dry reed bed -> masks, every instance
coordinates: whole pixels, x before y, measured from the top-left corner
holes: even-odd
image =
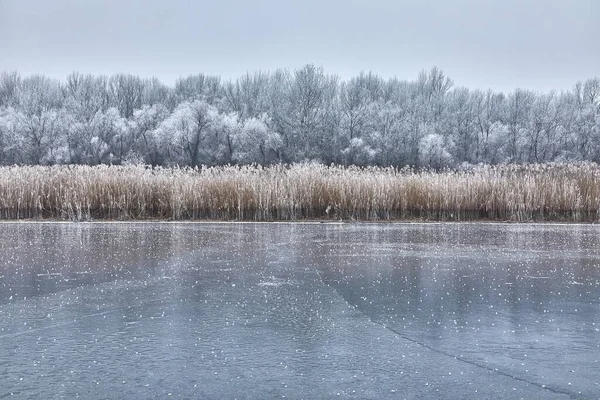
[[[598,221],[600,214],[600,167],[592,163],[563,164],[483,166],[467,171],[416,171],[409,169],[326,166],[316,164],[278,165],[269,167],[251,166],[233,166],[202,168],[152,168],[144,166],[20,166],[0,167],[0,219],[68,219],[78,221],[100,219],[135,220],[143,219],[196,220],[200,219],[268,221],[277,220],[320,219],[392,220],[399,219],[448,220],[500,220],[523,221],[539,220],[562,221]]]

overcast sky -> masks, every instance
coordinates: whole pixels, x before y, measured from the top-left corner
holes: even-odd
[[[372,71],[386,78],[415,79],[420,70],[438,66],[460,86],[507,91],[519,87],[542,91],[569,89],[575,82],[600,75],[600,0],[298,0],[294,1],[272,0],[0,0],[0,71],[16,70],[25,75],[40,73],[62,78],[72,71],[99,74],[125,72],[143,76],[155,76],[170,84],[178,77],[201,72],[220,75],[225,79],[235,78],[249,70],[272,70],[282,67],[295,69],[309,62],[323,67],[327,71],[348,79],[362,71]]]

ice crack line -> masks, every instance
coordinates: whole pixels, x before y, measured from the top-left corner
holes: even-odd
[[[15,337],[32,334],[37,332],[55,329],[64,327],[74,325],[86,319],[109,315],[114,313],[121,312],[126,309],[137,308],[153,303],[162,302],[162,299],[146,301],[133,307],[121,306],[95,313],[85,314],[75,318],[72,320],[61,323],[51,324],[22,331],[13,332],[0,335],[0,339]]]
[[[395,335],[407,341],[411,342],[432,352],[452,358],[458,361],[520,382],[532,385],[555,394],[565,395],[572,399],[583,398],[576,394],[559,388],[555,388],[532,381],[479,363],[434,347],[425,343],[412,338],[385,324],[379,321],[375,320],[369,315],[356,306],[347,301],[343,295],[339,291],[336,287],[326,283],[322,275],[321,271],[317,269],[317,273],[320,278],[322,283],[330,288],[347,304],[365,317],[371,322],[378,325],[391,332]]]
[[[71,321],[39,327],[40,328],[33,328],[28,330],[10,333],[0,335],[0,339],[8,338],[31,334],[42,331],[64,327],[73,325],[78,323],[82,320],[89,318],[108,315],[122,310],[124,307],[119,307],[121,308],[107,310],[102,312],[84,315]]]

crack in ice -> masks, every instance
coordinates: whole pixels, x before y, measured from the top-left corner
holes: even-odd
[[[583,398],[576,394],[559,388],[555,388],[526,379],[476,362],[468,359],[434,347],[424,342],[418,341],[379,321],[375,320],[369,315],[357,306],[349,302],[339,291],[336,287],[328,283],[326,283],[321,271],[317,269],[317,273],[322,283],[333,290],[338,297],[339,297],[347,304],[365,317],[371,322],[382,327],[397,336],[405,340],[415,344],[428,350],[444,356],[452,358],[458,361],[499,375],[524,383],[531,385],[558,395],[565,395],[572,399]]]

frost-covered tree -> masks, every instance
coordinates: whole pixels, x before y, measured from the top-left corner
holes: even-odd
[[[62,88],[65,107],[72,116],[74,120],[81,123],[85,123],[91,121],[99,111],[104,111],[109,108],[108,79],[104,76],[83,75],[76,72],[68,76]]]
[[[144,91],[144,81],[138,77],[128,74],[117,74],[112,76],[108,80],[108,86],[109,106],[117,108],[119,111],[121,116],[128,118],[132,117],[135,110],[141,108]]]
[[[373,148],[369,142],[368,138],[353,138],[345,149],[343,149],[341,153],[344,164],[349,165],[353,164],[360,165],[367,165],[376,163],[376,159],[381,149]],[[375,140],[371,140],[376,142],[376,137]],[[375,132],[373,135],[377,135]]]
[[[274,120],[282,134],[286,150],[286,158],[290,161],[298,161],[306,159],[322,159],[324,154],[329,150],[331,141],[325,140],[324,133],[327,129],[327,120],[334,112],[333,107],[337,89],[337,77],[327,77],[322,68],[309,64],[298,70],[291,76],[286,72],[279,71],[271,85],[276,87],[274,93]]]
[[[344,137],[349,141],[355,138],[359,138],[368,133],[369,129],[368,127],[370,110],[373,108],[373,104],[380,102],[383,96],[383,81],[371,73],[367,74],[361,73],[358,77],[350,79],[350,81],[341,83],[339,96],[341,113],[340,128]]]
[[[501,121],[505,98],[503,94],[498,94],[489,90],[485,92],[477,91],[473,94],[473,98],[475,110],[475,124],[477,133],[474,139],[474,161],[477,163],[494,163],[498,162],[498,147],[497,134],[502,125]]]
[[[63,110],[44,110],[37,113],[28,115],[13,108],[7,108],[0,116],[0,136],[11,145],[7,150],[14,152],[14,161],[31,165],[62,163],[68,161],[66,149],[66,118]]]
[[[68,145],[71,161],[75,163],[98,164],[107,163],[111,164],[115,163],[120,164],[123,160],[123,156],[127,154],[126,146],[127,142],[126,136],[128,132],[126,121],[120,114],[116,108],[112,107],[104,111],[97,111],[95,115],[88,121],[81,122],[76,120],[71,122],[68,134]]]
[[[442,130],[444,129],[443,123],[444,117],[444,113],[448,104],[446,97],[453,86],[453,81],[445,75],[443,71],[437,67],[433,67],[428,73],[424,71],[420,73],[416,83],[417,87],[417,98],[421,105],[421,111],[428,124],[433,125],[435,132],[439,134],[443,134]]]
[[[526,131],[530,113],[534,97],[534,93],[524,90],[518,89],[509,95],[505,107],[504,121],[508,129],[508,134],[505,143],[505,149],[506,159],[502,161],[515,162],[520,162],[524,161],[524,153],[526,145]]]
[[[221,98],[222,90],[220,77],[202,74],[198,74],[178,79],[175,83],[174,94],[178,102],[199,100],[203,100],[213,105],[219,102]]]
[[[538,95],[534,98],[529,117],[529,122],[525,131],[526,139],[526,162],[545,162],[554,161],[559,154],[558,139],[560,122],[558,118],[559,114],[559,107],[556,94],[552,92],[546,95]]]
[[[161,148],[161,144],[157,137],[156,131],[161,123],[169,116],[169,112],[165,106],[161,104],[155,104],[151,106],[145,104],[140,110],[135,110],[132,117],[128,122],[129,136],[131,140],[130,150],[124,156],[125,159],[133,159],[140,158],[150,165],[159,165],[163,163],[166,155],[166,150]]]
[[[213,152],[218,144],[218,126],[220,117],[217,109],[203,100],[196,100],[191,102],[185,101],[178,105],[171,115],[163,121],[157,129],[156,134],[161,147],[169,152],[168,158],[173,163],[195,166],[202,164],[213,164],[215,156]]]
[[[364,73],[345,81],[309,63],[298,70],[250,73],[226,83],[217,76],[198,74],[178,79],[172,88],[155,78],[145,79],[121,73],[110,77],[72,73],[62,81],[39,75],[24,77],[15,72],[0,73],[0,163],[105,163],[144,162],[152,164],[221,164],[233,162],[292,162],[310,159],[328,163],[425,166],[429,161],[436,166],[467,163],[534,162],[589,160],[600,161],[600,79],[594,78],[577,84],[570,90],[559,93],[536,93],[520,90],[507,94],[454,87],[452,80],[439,68],[421,72],[415,80],[383,79],[372,73]]]
[[[476,97],[471,94],[467,88],[457,88],[448,95],[448,99],[447,116],[445,120],[443,129],[439,128],[437,130],[442,132],[442,138],[446,137],[454,142],[454,154],[455,158],[464,162],[473,163],[477,162],[474,150],[476,142],[477,132],[476,126],[477,118]]]
[[[16,126],[16,121],[14,117],[15,110],[12,108],[0,108],[0,164],[12,164],[20,162],[21,154],[19,153],[17,143],[18,141],[16,137],[18,128]]]
[[[19,73],[15,71],[11,72],[2,72],[0,75],[0,107],[17,106],[17,97],[18,91],[21,85],[21,77]]]
[[[444,167],[451,166],[453,163],[453,158],[450,152],[447,148],[448,146],[447,140],[441,135],[434,133],[426,134],[420,141],[419,148],[420,165],[436,169],[440,169]]]
[[[256,118],[269,111],[269,74],[262,72],[257,72],[252,74],[248,73],[234,82],[228,82],[224,87],[224,105],[228,111],[237,113],[240,119],[243,121],[249,118]]]
[[[143,80],[143,85],[142,100],[141,102],[142,106],[153,106],[157,104],[160,104],[172,110],[176,105],[176,101],[173,89],[163,83],[158,78],[154,77],[152,78]]]
[[[257,118],[250,118],[243,123],[233,140],[234,148],[233,158],[236,162],[243,163],[251,163],[268,164],[280,161],[280,153],[283,142],[280,135],[269,127],[270,123],[268,116],[264,114]]]
[[[28,164],[46,164],[64,161],[61,149],[63,149],[66,129],[64,125],[65,115],[59,81],[37,75],[20,79],[16,74],[8,74],[3,76],[2,83],[5,101],[7,105],[0,114],[0,124],[2,132],[3,151],[5,160]]]
[[[409,131],[408,120],[408,115],[405,109],[390,101],[379,100],[370,104],[367,109],[368,114],[365,134],[361,138],[363,143],[368,147],[367,152],[371,157],[367,164],[389,165],[392,164],[402,164],[410,158],[407,145],[408,141],[407,135]],[[354,161],[349,158],[348,163],[356,163],[359,161]]]
[[[27,115],[40,115],[45,111],[60,109],[63,105],[63,100],[58,80],[48,78],[41,75],[34,75],[29,77],[23,78],[16,92],[17,98],[17,103],[15,107]]]

